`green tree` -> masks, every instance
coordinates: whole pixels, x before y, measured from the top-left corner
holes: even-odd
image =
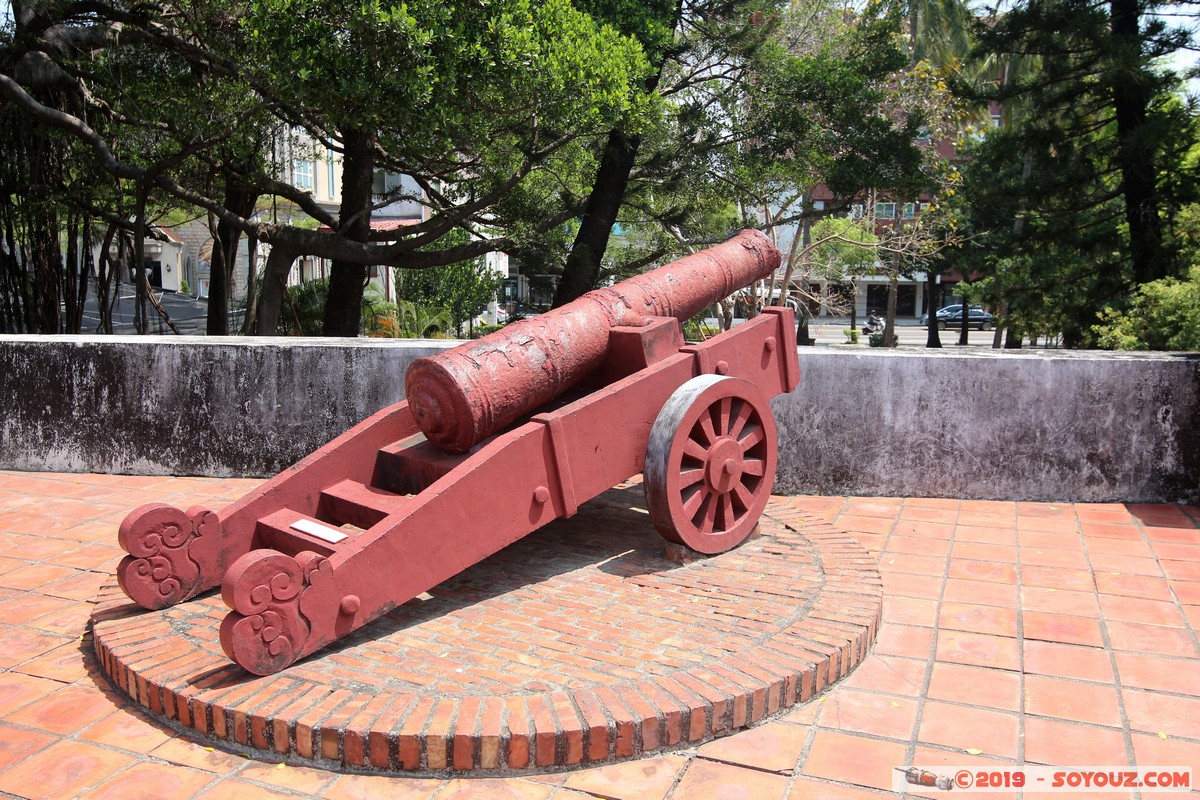
[[[999,255],[1011,266],[1026,261],[1021,254],[1057,250],[1056,274],[1019,283],[1065,284],[1070,276],[1085,277],[1092,311],[1136,285],[1171,275],[1181,269],[1166,235],[1176,210],[1191,198],[1194,186],[1182,169],[1182,157],[1196,140],[1195,113],[1177,98],[1178,77],[1162,66],[1163,59],[1190,42],[1188,31],[1172,27],[1160,13],[1171,4],[1116,0],[1052,0],[1017,3],[1003,14],[986,17],[977,28],[980,58],[1035,59],[1037,69],[1014,75],[977,96],[1002,102],[1006,110],[1018,111],[1009,128],[989,135],[974,155],[991,167],[966,185],[979,215],[993,219],[979,228],[990,231]],[[1085,341],[1089,314],[1081,308],[1067,332],[1072,343]],[[995,208],[1003,208],[1005,220],[996,218]]]
[[[217,221],[271,246],[260,304],[259,332],[274,333],[291,262],[303,254],[335,261],[325,333],[356,333],[366,264],[423,268],[454,263],[498,249],[512,249],[571,218],[578,210],[547,207],[544,191],[505,205],[510,195],[522,196],[525,181],[553,184],[557,174],[575,169],[590,148],[589,139],[610,130],[614,119],[635,115],[638,96],[629,87],[643,79],[647,65],[638,44],[573,7],[568,0],[501,0],[484,4],[431,2],[344,5],[298,0],[188,2],[92,7],[77,15],[75,7],[44,1],[18,4],[13,33],[0,47],[0,96],[40,124],[64,131],[86,144],[106,172],[151,192],[165,192],[212,213]],[[341,213],[327,214],[309,195],[256,165],[249,173],[216,154],[215,143],[182,134],[162,139],[167,156],[150,163],[109,129],[92,125],[82,100],[111,105],[119,85],[94,79],[91,59],[125,57],[183,62],[199,81],[241,82],[250,106],[265,109],[312,140],[338,151],[344,165]],[[421,224],[387,232],[371,231],[370,220],[376,198],[370,190],[377,169],[415,177],[429,211]],[[222,196],[223,186],[241,186],[296,203],[326,228],[317,230],[251,217]],[[77,100],[74,106],[42,102],[34,88],[49,81]],[[132,103],[125,107],[131,127],[160,132],[162,115],[138,114]],[[78,47],[52,47],[48,40],[91,43],[84,57]],[[472,238],[445,244],[447,234],[465,232]],[[160,96],[141,95],[144,104]]]

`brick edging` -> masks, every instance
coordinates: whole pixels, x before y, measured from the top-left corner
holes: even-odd
[[[402,671],[378,686],[366,679],[395,665],[372,666],[371,658],[388,661],[407,628],[372,639],[369,627],[359,643],[318,655],[266,679],[249,676],[222,655],[215,635],[224,609],[218,597],[198,598],[183,605],[194,609],[148,612],[132,605],[114,583],[102,588],[92,617],[94,647],[103,672],[122,691],[151,713],[214,739],[317,765],[401,772],[513,773],[592,765],[700,743],[741,729],[809,699],[846,675],[864,659],[876,637],[882,610],[881,579],[867,552],[848,534],[808,520],[784,503],[774,503],[762,520],[763,535],[731,552],[701,562],[608,579],[629,592],[626,604],[646,603],[642,611],[653,624],[643,637],[670,641],[687,622],[653,614],[654,592],[681,590],[690,602],[717,605],[719,614],[737,614],[735,626],[756,626],[765,632],[748,638],[739,627],[739,648],[721,654],[695,653],[695,662],[675,668],[620,664],[620,644],[615,645],[610,680],[565,679],[542,663],[547,689],[538,692],[536,668],[521,691],[476,692],[470,684],[421,683],[425,677]],[[568,587],[596,580],[595,564],[520,590],[535,623],[551,580]],[[468,648],[481,633],[451,612],[420,623],[449,629],[438,644]],[[628,508],[601,500],[590,518],[581,510],[582,526],[608,525]],[[758,607],[778,612],[779,593],[795,616],[780,622],[755,618]],[[435,662],[441,656],[418,653],[413,663]],[[571,640],[570,635],[555,636],[547,645]]]

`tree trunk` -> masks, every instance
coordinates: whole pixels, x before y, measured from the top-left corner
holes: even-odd
[[[369,239],[372,204],[375,135],[373,131],[352,130],[343,132],[344,155],[339,235],[352,241],[365,242]],[[335,259],[332,264],[323,324],[323,335],[357,337],[361,324],[361,313],[363,295],[368,275],[368,267]]]
[[[249,265],[246,302],[246,310],[241,333],[245,335],[251,335],[255,332],[256,324],[258,284],[257,265],[258,241],[250,236],[247,241],[248,254],[247,259]]]
[[[967,297],[965,291],[961,296],[961,327],[957,344],[964,346],[969,344],[969,306]]]
[[[229,335],[228,317],[229,303],[234,293],[234,273],[242,230],[222,219],[212,228],[210,214],[210,230],[214,238],[210,276],[209,308],[205,331],[209,335]],[[258,193],[245,187],[232,183],[226,183],[224,192],[223,205],[242,217],[252,216],[258,197]],[[248,296],[248,303],[252,301]]]
[[[612,130],[610,134],[594,179],[592,190],[586,203],[580,226],[564,267],[553,301],[553,307],[558,307],[577,298],[595,287],[609,239],[625,194],[640,144],[640,137],[627,137],[621,130]]]
[[[942,345],[940,338],[936,313],[936,305],[938,301],[935,296],[937,283],[935,283],[934,276],[927,273],[926,287],[927,329],[927,338],[926,347],[941,349]]]
[[[892,274],[889,279],[886,313],[886,319],[884,333],[884,346],[891,347],[895,345],[895,320],[897,303],[898,287],[898,275]]]
[[[265,267],[264,276],[258,308],[256,316],[257,320],[256,333],[262,336],[272,336],[277,333],[279,317],[283,302],[283,295],[286,289],[286,282],[296,256],[295,252],[276,245],[271,248]]]
[[[1117,126],[1118,154],[1125,205],[1125,218],[1128,225],[1135,283],[1139,284],[1165,277],[1170,273],[1162,242],[1162,225],[1159,210],[1153,149],[1141,141],[1152,90],[1140,61],[1141,38],[1140,25],[1140,5],[1137,0],[1111,0],[1110,6],[1112,33],[1116,46],[1115,57],[1121,67],[1113,77],[1113,104]]]

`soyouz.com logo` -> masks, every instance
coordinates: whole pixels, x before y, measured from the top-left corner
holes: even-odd
[[[969,765],[965,766],[911,767],[895,767],[893,774],[893,791],[911,790],[915,786],[941,791],[968,790],[975,792],[1011,792],[1013,788],[1047,792],[1077,792],[1083,790],[1098,792],[1126,792],[1134,788],[1144,793],[1189,791],[1192,787],[1192,768],[1184,766],[1150,766],[1146,767],[1108,766],[1059,767],[1031,765],[1005,768],[996,768]]]

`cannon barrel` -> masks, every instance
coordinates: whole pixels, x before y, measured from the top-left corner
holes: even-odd
[[[605,361],[610,329],[623,326],[640,327],[651,317],[673,317],[683,321],[701,312],[706,307],[776,270],[781,254],[760,231],[746,230],[724,243],[608,287],[592,291],[567,304],[539,316],[515,322],[494,333],[436,355],[414,360],[406,376],[406,395],[415,420],[427,438],[447,452],[463,453],[491,434],[574,386]]]

